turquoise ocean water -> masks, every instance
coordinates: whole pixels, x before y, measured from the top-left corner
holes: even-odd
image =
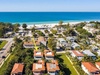
[[[34,24],[38,24],[45,23],[43,24],[48,23],[56,23],[60,21],[61,20],[65,22],[71,22],[86,21],[94,21],[92,20],[96,21],[100,21],[100,12],[0,12],[0,22],[6,22],[17,23],[21,23]]]

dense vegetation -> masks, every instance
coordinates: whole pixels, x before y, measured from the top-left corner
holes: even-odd
[[[5,35],[5,33],[9,32],[7,31],[17,32],[19,30],[18,26],[19,28],[20,24],[18,24],[6,23],[0,22],[0,37],[4,37]]]
[[[19,39],[15,39],[16,41],[15,40],[16,44],[14,51],[10,54],[12,55],[7,59],[6,63],[4,63],[4,64],[0,69],[0,75],[10,75],[10,73],[13,67],[14,63],[23,63],[25,65],[24,74],[25,75],[32,75],[32,65],[34,60],[33,57],[33,50],[31,49],[24,49],[22,45],[22,41]]]

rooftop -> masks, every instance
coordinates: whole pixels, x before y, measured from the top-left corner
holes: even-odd
[[[45,65],[43,64],[45,64],[43,60],[39,60],[37,63],[33,63],[33,67],[32,71],[35,72],[35,71],[38,72],[45,71]]]
[[[84,56],[81,52],[73,50],[74,51],[70,51],[72,52],[77,56]]]
[[[44,55],[47,56],[54,56],[54,52],[50,50],[44,50]]]
[[[27,41],[29,42],[24,42],[24,45],[33,45],[33,42],[31,41]]]
[[[34,56],[43,56],[43,53],[40,51],[34,50]]]
[[[58,65],[58,61],[56,60],[52,60],[51,63],[46,63],[47,69],[47,71],[52,71],[54,72],[61,69],[59,67]]]
[[[21,63],[15,63],[14,65],[11,73],[14,73],[23,72],[24,65]]]
[[[94,65],[90,62],[82,62],[82,66],[83,64],[86,68],[86,70],[87,68],[89,72],[96,72],[100,70],[98,69],[97,69],[95,65]]]
[[[85,50],[84,49],[83,54],[85,54],[89,56],[96,56],[89,50]]]

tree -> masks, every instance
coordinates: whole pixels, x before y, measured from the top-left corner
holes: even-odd
[[[65,72],[61,71],[60,70],[59,75],[64,75],[64,73]]]
[[[27,24],[23,24],[22,26],[25,30],[27,28]]]
[[[31,32],[35,32],[36,29],[33,27],[31,30]]]
[[[47,30],[43,31],[46,33],[49,33],[49,31]]]
[[[59,21],[59,25],[62,25],[63,23],[63,21]]]
[[[57,34],[57,30],[50,29],[52,30],[50,31],[54,34]]]

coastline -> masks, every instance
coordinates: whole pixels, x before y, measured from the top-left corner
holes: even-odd
[[[28,23],[30,22],[25,23],[27,24],[27,28],[29,29],[33,27],[39,28],[46,27],[51,27],[49,28],[56,26],[54,25],[59,25],[59,24],[58,20],[56,23],[56,21],[54,22],[44,22],[40,23],[40,22],[37,24],[33,23],[35,22]],[[67,22],[63,21],[64,23],[62,24],[68,24],[69,22],[70,25],[74,25],[79,23],[82,22],[87,22],[87,23],[91,21],[77,21]],[[22,28],[22,24],[24,23],[19,23],[21,24],[20,28]],[[93,21],[97,21],[95,20],[90,20]],[[96,20],[99,21],[100,21],[100,20]]]

